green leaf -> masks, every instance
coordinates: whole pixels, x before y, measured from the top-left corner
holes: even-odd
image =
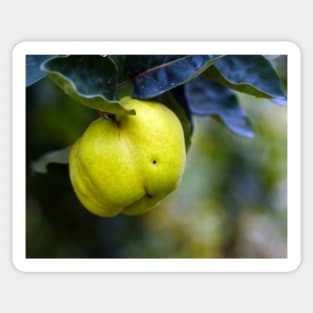
[[[284,93],[281,81],[277,73],[270,62],[262,55],[227,55],[213,66],[206,70],[204,74],[207,78],[224,85],[234,90],[259,97],[271,99],[274,102],[281,104],[286,104],[286,97]]]
[[[188,114],[185,109],[185,108],[180,105],[176,100],[174,96],[169,92],[165,92],[167,93],[164,93],[158,97],[158,101],[162,103],[172,110],[180,120],[184,133],[184,134],[186,150],[187,152],[191,143],[191,138],[193,130],[193,126],[192,122],[191,115],[188,116]]]
[[[134,86],[132,81],[130,80],[125,67],[125,60],[127,56],[123,55],[110,55],[111,60],[114,62],[117,68],[118,74],[118,82],[115,95],[116,99],[120,100],[124,97],[129,97],[132,95]]]
[[[123,108],[123,107],[119,101],[115,99],[115,95],[117,82],[117,69],[115,63],[108,57],[97,55],[72,55],[68,56],[57,57],[47,61],[43,65],[43,69],[54,82],[67,94],[73,98],[78,102],[90,108],[104,112],[117,115],[121,115],[136,114],[133,110],[129,111]]]
[[[48,59],[49,59],[55,56],[53,55],[26,55],[26,87],[28,87],[32,85],[46,76],[45,72],[41,70],[41,64]]]
[[[277,72],[282,82],[283,88],[286,95],[287,91],[287,77],[288,75],[287,70],[288,70],[287,66],[288,60],[288,56],[286,55],[268,55],[265,57],[267,57]]]
[[[180,85],[184,84],[198,76],[209,67],[222,58],[224,56],[204,55],[174,56],[166,56],[152,55],[150,56],[128,56],[125,61],[128,72],[134,84],[134,88],[133,97],[139,99],[147,99],[155,97]]]
[[[158,67],[169,63],[175,61],[179,60],[185,57],[186,56],[180,55],[126,55],[124,58],[125,70],[127,74],[127,77],[132,78],[143,73],[144,72],[156,67]]]
[[[121,99],[124,97],[128,97],[132,95],[134,87],[132,82],[128,80],[121,83],[117,86],[116,94],[116,98],[120,100]]]
[[[201,76],[185,85],[186,96],[191,112],[196,115],[205,116],[211,116],[216,118],[223,123],[233,132],[239,135],[250,138],[254,137],[254,134],[246,113],[240,106],[236,96],[232,90],[218,83],[209,80],[202,76]]]
[[[72,146],[68,146],[68,147],[61,149],[48,152],[32,163],[31,167],[33,171],[38,173],[45,174],[47,173],[47,166],[52,163],[61,164],[67,164],[69,161],[69,155],[71,147]]]
[[[189,124],[188,133],[189,131],[190,136],[192,135],[194,127],[193,125],[192,114],[189,108],[188,103],[186,97],[184,85],[181,85],[171,90],[170,92],[173,96],[177,102],[183,110],[186,116],[190,123]]]
[[[121,83],[125,81],[129,80],[129,77],[126,66],[127,62],[126,63],[127,55],[108,55],[115,64],[118,70],[118,83]],[[129,94],[128,96],[130,96]]]

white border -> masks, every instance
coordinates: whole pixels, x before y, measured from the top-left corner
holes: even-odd
[[[12,115],[12,261],[17,270],[25,272],[289,272],[298,268],[301,261],[301,53],[299,47],[292,42],[244,41],[167,41],[136,41],[76,42],[62,41],[36,42],[26,41],[18,44],[13,48]],[[25,126],[25,76],[25,58],[26,54],[268,54],[288,54],[288,200],[288,257],[281,259],[26,259],[26,237],[25,216],[26,192],[25,157],[26,153]]]

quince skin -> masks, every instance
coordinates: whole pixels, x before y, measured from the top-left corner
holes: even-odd
[[[168,108],[160,103],[150,101],[136,100],[128,97],[120,100],[126,109],[132,109],[136,110],[136,115],[129,115],[111,119],[102,117],[92,122],[82,136],[74,144],[71,150],[69,163],[70,177],[74,190],[82,204],[91,212],[102,217],[110,217],[122,213],[128,215],[142,214],[148,211],[177,187],[184,170],[186,156],[183,130],[180,122],[176,115]]]

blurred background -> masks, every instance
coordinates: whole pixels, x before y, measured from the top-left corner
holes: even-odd
[[[93,215],[83,208],[74,194],[69,180],[68,165],[49,164],[47,174],[34,173],[31,168],[31,163],[47,152],[65,147],[73,143],[84,131],[90,122],[97,117],[95,112],[74,102],[53,84],[49,79],[45,78],[27,89],[27,204],[26,208],[27,258],[283,258],[287,256],[287,107],[278,106],[271,102],[250,96],[238,94],[241,104],[247,112],[255,130],[255,138],[249,139],[235,135],[216,121],[208,117],[193,117],[194,129],[191,146],[188,153],[185,172],[180,187],[146,215],[131,217],[121,215],[113,218],[100,218]],[[286,60],[273,57],[272,60],[284,73]]]

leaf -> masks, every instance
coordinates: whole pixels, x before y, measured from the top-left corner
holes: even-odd
[[[286,97],[284,93],[281,81],[278,75],[270,62],[262,55],[227,55],[222,59],[207,70],[204,74],[207,78],[211,79],[237,91],[256,96],[270,99],[274,102],[281,104],[286,104]]]
[[[67,94],[82,104],[90,108],[104,112],[119,115],[135,114],[134,110],[127,111],[118,100],[115,100],[115,96],[117,81],[117,69],[115,64],[109,57],[97,55],[73,55],[67,56],[57,57],[48,61],[43,64],[43,69],[54,82]]]
[[[250,123],[244,110],[240,106],[236,96],[232,90],[218,83],[209,80],[201,76],[184,85],[185,86],[186,96],[191,112],[196,115],[217,117],[221,121],[233,132],[239,135],[250,138],[255,137]]]
[[[185,56],[181,55],[126,55],[124,59],[125,69],[128,77],[132,78],[144,72],[156,67],[167,64],[168,63],[182,59]]]
[[[28,87],[32,85],[46,76],[46,73],[40,69],[41,64],[48,59],[54,57],[54,55],[26,55],[26,87]]]
[[[134,88],[133,97],[139,99],[146,99],[155,97],[178,86],[186,83],[199,75],[210,66],[223,57],[221,56],[207,55],[191,55],[187,56],[130,56],[126,59],[127,63],[128,72],[132,79],[134,84]]]
[[[31,167],[34,171],[38,173],[45,174],[47,173],[47,166],[52,163],[61,164],[67,164],[69,160],[69,155],[71,147],[72,146],[68,146],[68,147],[61,149],[52,151],[45,154],[38,159],[32,163]]]
[[[132,81],[130,80],[125,67],[125,58],[128,56],[122,55],[108,55],[115,64],[117,68],[118,75],[117,76],[117,80],[118,82],[116,91],[115,95],[116,99],[120,100],[124,97],[129,97],[133,92],[133,86],[134,88]]]
[[[287,80],[288,72],[287,74],[288,65],[287,67],[288,60],[288,56],[286,55],[269,55],[265,56],[267,57],[275,69],[279,76],[281,80],[285,94],[286,94],[287,90]]]
[[[190,125],[189,130],[190,136],[192,135],[194,127],[193,128],[192,114],[189,108],[188,103],[186,98],[185,89],[183,85],[181,85],[171,90],[171,92],[177,102],[182,108],[186,116],[190,122]]]
[[[134,87],[132,82],[128,80],[118,85],[116,92],[116,98],[119,100],[123,98],[124,97],[130,97],[128,96],[132,95]]]
[[[193,124],[191,115],[189,111],[187,113],[187,108],[179,104],[171,92],[166,92],[159,96],[158,100],[172,110],[180,120],[184,133],[184,134],[186,150],[187,152],[191,143],[191,138],[193,130]]]

